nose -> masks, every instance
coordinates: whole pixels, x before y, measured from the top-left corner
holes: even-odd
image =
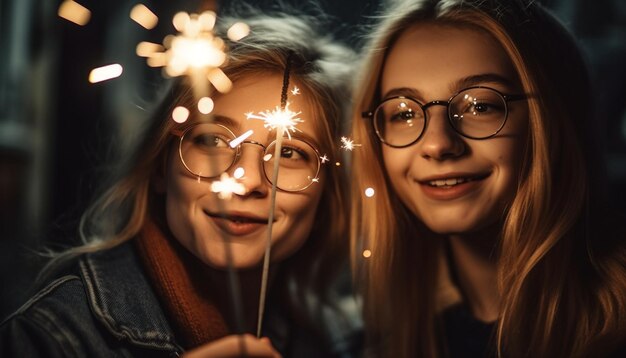
[[[440,160],[444,160],[459,157],[466,151],[466,145],[461,136],[457,134],[448,121],[446,105],[437,103],[429,108],[424,108],[431,113],[427,113],[427,120],[422,137],[417,143],[421,156],[427,159]]]
[[[261,197],[267,195],[268,191],[268,184],[263,170],[262,158],[265,150],[264,146],[258,143],[250,141],[242,144],[240,157],[231,170],[233,173],[238,168],[242,168],[244,171],[243,176],[239,180],[244,186],[246,190],[242,196],[252,196]]]

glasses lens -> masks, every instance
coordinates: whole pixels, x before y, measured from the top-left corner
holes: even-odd
[[[294,138],[294,139],[283,138],[281,148],[281,154],[279,160],[279,169],[277,187],[285,191],[297,191],[302,190],[310,186],[317,177],[319,172],[320,164],[319,156],[316,150],[308,143]],[[273,173],[275,160],[274,155],[276,143],[274,141],[266,150],[263,160],[265,173],[269,181],[272,182]]]
[[[403,146],[411,144],[420,137],[423,131],[425,123],[424,113],[419,104],[411,99],[401,98],[393,98],[386,100],[380,104],[375,113],[375,119],[374,123],[376,132],[379,138],[384,142],[393,146]]]
[[[180,147],[180,157],[183,163],[189,171],[196,175],[204,177],[214,177],[219,175],[230,167],[234,161],[236,156],[236,149],[231,148],[227,142],[235,138],[234,134],[227,128],[218,124],[202,123],[195,126],[186,131],[181,140]]]
[[[469,137],[478,139],[490,137],[498,132],[503,126],[505,122],[507,114],[506,102],[500,93],[488,88],[473,88],[461,92],[451,100],[449,110],[449,115],[452,126],[459,132]]]

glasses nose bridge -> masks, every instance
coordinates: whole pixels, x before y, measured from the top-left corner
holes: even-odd
[[[247,140],[242,142],[235,148],[239,148],[238,149],[236,153],[236,157],[232,165],[236,164],[240,160],[243,153],[243,145],[246,144],[257,146],[261,148],[262,152],[261,156],[261,160],[263,160],[263,156],[264,156],[267,150],[267,146],[266,146],[259,142],[252,140]]]
[[[430,107],[437,106],[442,106],[446,108],[446,112],[449,111],[449,104],[450,102],[446,100],[434,100],[420,106],[425,115]]]

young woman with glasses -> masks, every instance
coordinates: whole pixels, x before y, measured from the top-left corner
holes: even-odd
[[[592,93],[584,64],[573,40],[558,22],[535,1],[507,0],[428,0],[399,2],[385,14],[371,37],[354,101],[353,141],[362,145],[353,151],[353,189],[352,235],[357,273],[363,288],[368,348],[373,357],[477,357],[481,356],[538,357],[606,356],[616,352],[626,339],[626,257],[623,224],[618,225],[602,204],[601,161],[593,147]]]
[[[214,107],[209,117],[197,111],[198,98],[184,79],[176,82],[136,146],[118,179],[82,217],[81,234],[86,243],[59,256],[56,261],[78,257],[78,268],[54,282],[2,324],[1,352],[7,356],[173,356],[185,352],[191,357],[286,356],[311,357],[350,356],[349,331],[340,328],[353,327],[349,317],[341,314],[326,294],[347,247],[347,217],[345,179],[338,165],[338,138],[345,105],[350,100],[347,84],[353,52],[319,35],[309,22],[292,16],[282,15],[239,19],[249,25],[252,33],[237,43],[229,43],[227,64],[222,68],[234,85],[228,94],[212,93]],[[261,271],[267,241],[272,185],[277,187],[272,233],[270,276],[262,335],[271,339],[256,339],[251,335],[233,336],[237,333],[256,332]],[[266,128],[263,121],[248,116],[274,110],[280,103],[283,90],[287,89],[287,106],[301,120],[295,129],[284,136],[279,157],[275,157],[276,131]],[[240,292],[229,286],[228,261],[239,271]],[[173,110],[182,105],[192,114],[181,124],[172,119]],[[217,188],[234,177],[238,178],[233,193]],[[274,163],[278,162],[278,179],[272,184]],[[231,26],[236,19],[218,19],[222,25]],[[234,306],[238,298],[242,302],[237,315]],[[323,322],[332,316],[332,329]],[[224,240],[229,240],[231,251],[225,249]]]

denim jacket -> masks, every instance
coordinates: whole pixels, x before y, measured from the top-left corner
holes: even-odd
[[[131,244],[127,243],[110,250],[83,256],[80,260],[75,274],[66,275],[55,280],[0,324],[0,357],[173,357],[181,355],[184,350],[178,343],[156,296],[144,274]],[[351,329],[329,327],[328,337],[333,337],[324,342],[317,342],[306,332],[292,325],[289,320],[268,307],[266,320],[267,324],[264,334],[270,338],[274,346],[286,357],[353,357],[360,348],[359,320]]]

